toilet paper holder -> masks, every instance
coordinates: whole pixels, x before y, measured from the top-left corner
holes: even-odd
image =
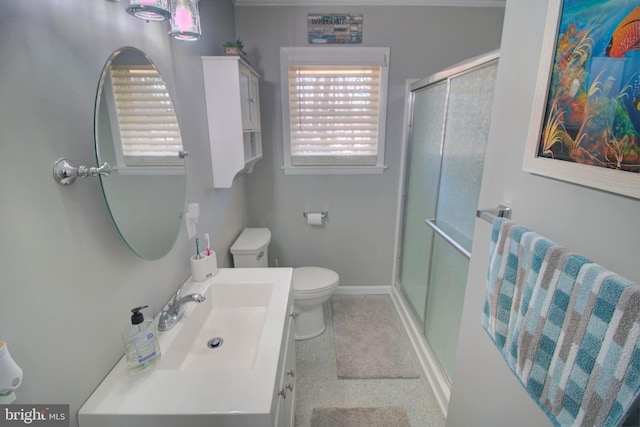
[[[322,219],[326,219],[328,216],[328,211],[322,211],[320,212]],[[310,212],[304,211],[302,216],[306,218],[308,214],[312,213],[314,212]]]

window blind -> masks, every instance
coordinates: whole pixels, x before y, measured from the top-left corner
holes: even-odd
[[[378,128],[381,82],[381,66],[336,66],[288,65],[291,154],[291,165],[375,165],[377,161],[378,139]]]
[[[163,80],[158,71],[153,66],[129,65],[120,66],[112,65],[110,69],[111,82],[118,121],[121,145],[125,166],[159,166],[182,165],[184,161],[179,158],[179,152],[183,150],[180,131],[169,93]]]

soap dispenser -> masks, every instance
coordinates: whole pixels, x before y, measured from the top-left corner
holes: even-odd
[[[122,336],[125,348],[126,359],[130,370],[134,371],[139,371],[147,368],[153,365],[161,355],[155,323],[151,320],[145,320],[141,310],[149,306],[143,306],[132,309],[131,325],[125,329]]]

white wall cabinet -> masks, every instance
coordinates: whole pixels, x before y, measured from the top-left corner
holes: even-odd
[[[218,188],[230,188],[236,175],[241,172],[251,172],[255,164],[262,156],[261,127],[260,123],[259,74],[240,58],[233,56],[203,56],[202,60],[210,149],[213,174],[213,187]]]

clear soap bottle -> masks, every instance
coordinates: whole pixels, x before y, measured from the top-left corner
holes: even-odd
[[[152,320],[145,320],[141,310],[149,306],[143,306],[132,309],[131,325],[123,331],[122,337],[125,348],[125,353],[129,369],[134,372],[146,369],[154,364],[159,358],[161,353],[155,324]]]

